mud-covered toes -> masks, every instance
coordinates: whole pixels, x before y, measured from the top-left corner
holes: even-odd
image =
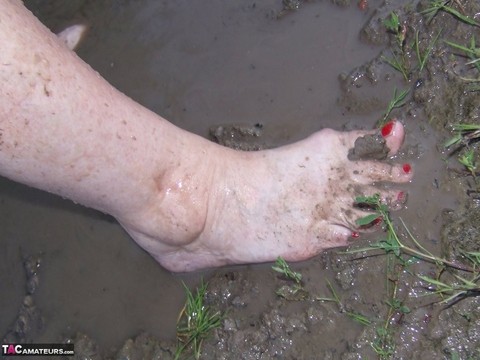
[[[348,156],[350,160],[358,160],[362,159],[366,160],[370,159],[374,159],[378,160],[396,154],[404,141],[405,133],[402,123],[394,119],[385,124],[380,130],[368,131],[351,131],[345,134],[345,143],[348,144],[349,150]]]

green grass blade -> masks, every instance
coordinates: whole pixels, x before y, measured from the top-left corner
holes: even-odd
[[[480,130],[480,125],[478,124],[453,124],[452,126],[453,130],[458,131],[471,131]]]
[[[359,226],[363,226],[371,224],[374,221],[381,216],[380,214],[376,213],[375,214],[371,214],[367,215],[366,216],[356,220],[355,223]]]

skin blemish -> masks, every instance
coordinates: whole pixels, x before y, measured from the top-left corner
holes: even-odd
[[[47,88],[47,85],[44,85],[44,92],[47,97],[50,97],[51,95],[51,90],[50,92]]]

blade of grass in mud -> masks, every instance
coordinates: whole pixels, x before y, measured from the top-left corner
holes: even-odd
[[[383,60],[393,68],[402,74],[404,80],[408,81],[408,72],[403,62],[399,61],[396,55],[392,53],[393,59],[390,59],[383,56],[380,58]]]
[[[419,68],[420,73],[424,68],[426,64],[432,50],[438,40],[438,39],[442,32],[442,30],[440,30],[433,40],[428,46],[427,49],[423,55],[422,54],[420,50],[419,39],[419,31],[417,30],[415,34],[415,49],[417,56],[418,61],[420,65]]]
[[[477,57],[475,58],[480,57],[480,48],[476,48],[475,45],[468,47],[446,40],[443,41],[446,43],[450,46],[459,50],[461,50],[472,56]]]
[[[469,65],[473,65],[479,72],[480,70],[480,48],[476,47],[475,37],[473,36],[472,35],[470,42],[470,46],[468,47],[446,40],[444,40],[446,44],[454,48],[462,51],[466,53],[467,55],[471,60],[465,64]],[[474,81],[477,79],[471,79]]]
[[[302,274],[298,272],[292,271],[289,265],[282,257],[278,257],[276,260],[275,265],[272,266],[272,270],[282,274],[288,279],[292,280],[298,284],[300,284],[302,279]]]
[[[453,130],[460,131],[471,131],[480,130],[480,125],[478,124],[453,124],[452,126]]]
[[[405,101],[407,94],[408,96],[409,90],[407,89],[403,90],[398,93],[396,88],[394,88],[394,91],[393,96],[389,103],[387,107],[387,109],[379,126],[380,127],[385,124],[392,111],[397,108],[399,108],[405,105]]]
[[[454,8],[447,5],[450,1],[448,0],[432,0],[430,3],[430,7],[420,13],[428,15],[428,23],[437,15],[439,11],[443,11],[450,14],[455,17],[459,20],[465,23],[470,25],[479,27],[480,25],[473,19],[468,16],[464,15]]]
[[[356,322],[362,325],[367,326],[371,325],[372,321],[367,317],[357,312],[345,310],[345,308],[339,296],[335,290],[333,286],[329,280],[327,280],[327,286],[333,297],[332,298],[320,297],[315,298],[317,301],[332,302],[336,303],[340,311],[340,312],[344,312],[347,316]]]

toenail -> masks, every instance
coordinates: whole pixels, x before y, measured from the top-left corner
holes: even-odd
[[[381,130],[381,134],[384,138],[390,135],[392,133],[395,123],[394,119],[383,126]]]
[[[383,217],[379,216],[381,217],[379,217],[372,221],[372,225],[376,225],[380,224],[383,220]]]
[[[410,164],[406,163],[404,164],[403,164],[402,168],[405,173],[408,174],[410,173],[412,169]]]
[[[351,237],[353,238],[357,238],[361,235],[357,232],[352,232]]]
[[[397,196],[397,202],[401,204],[405,203],[407,199],[407,195],[404,191],[400,191]]]

